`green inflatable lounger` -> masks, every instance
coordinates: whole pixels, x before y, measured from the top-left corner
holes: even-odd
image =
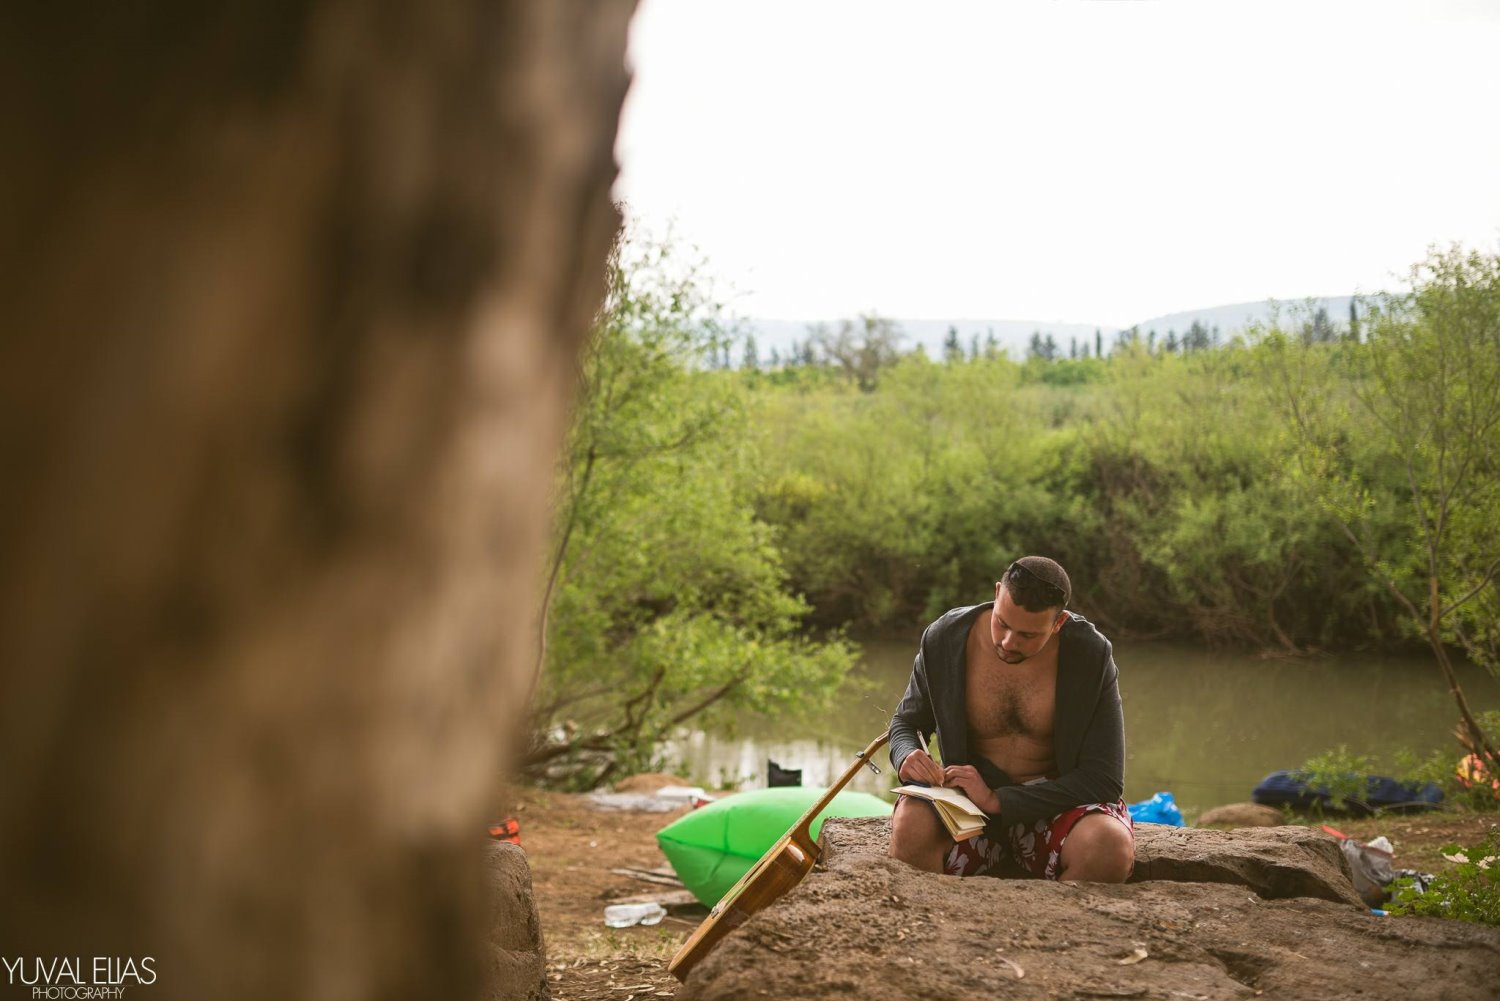
[[[773,787],[733,794],[689,813],[657,832],[657,842],[687,889],[710,908],[826,793],[823,787]],[[881,816],[893,813],[893,805],[869,793],[845,791],[839,793],[811,825],[811,837],[818,838],[824,818],[831,816]]]

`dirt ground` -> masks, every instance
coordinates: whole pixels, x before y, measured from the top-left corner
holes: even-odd
[[[676,995],[679,983],[666,972],[666,963],[708,911],[700,906],[672,912],[655,927],[607,928],[602,917],[605,907],[623,897],[669,889],[610,872],[620,868],[653,869],[668,866],[655,841],[655,833],[687,810],[662,813],[599,810],[586,796],[521,787],[510,791],[511,812],[520,820],[522,844],[527,853],[545,940],[552,997],[558,1001],[631,1001]],[[1437,873],[1447,867],[1439,851],[1445,844],[1477,842],[1493,824],[1500,824],[1500,814],[1442,814],[1317,821],[1304,818],[1312,827],[1325,822],[1351,837],[1366,841],[1384,833],[1396,847],[1396,866]],[[650,787],[649,781],[631,787]]]
[[[622,897],[671,889],[610,872],[619,868],[656,869],[668,866],[654,839],[657,831],[688,810],[668,812],[600,811],[585,796],[520,787],[512,791],[512,812],[520,821],[522,846],[527,852],[546,948],[553,1001],[625,1001],[674,996],[679,983],[666,972],[666,964],[708,911],[701,906],[665,917],[659,925],[612,929],[604,926],[604,908]]]

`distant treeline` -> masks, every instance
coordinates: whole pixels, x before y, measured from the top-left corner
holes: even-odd
[[[850,346],[862,346],[880,356],[894,357],[903,353],[930,354],[920,339],[914,344],[903,324],[874,315],[865,315],[853,320],[808,325],[805,336],[764,348],[753,329],[733,341],[725,340],[708,359],[711,367],[773,372],[788,369],[845,363]],[[1065,341],[1053,332],[1034,328],[1028,341],[1014,348],[1022,359],[1037,357],[1047,360],[1101,358],[1135,344],[1143,344],[1148,352],[1183,353],[1220,347],[1229,340],[1219,326],[1194,316],[1179,329],[1168,324],[1160,334],[1155,325],[1139,325],[1105,334],[1101,328],[1068,334]],[[1347,299],[1347,319],[1332,319],[1326,300],[1312,300],[1290,305],[1271,302],[1260,309],[1271,318],[1265,323],[1287,322],[1306,343],[1328,343],[1340,339],[1359,340],[1362,322],[1357,298]],[[945,362],[970,361],[1012,354],[1012,348],[1003,346],[992,325],[982,338],[977,330],[964,337],[956,325],[949,324],[935,355]],[[1248,324],[1241,322],[1234,333]]]

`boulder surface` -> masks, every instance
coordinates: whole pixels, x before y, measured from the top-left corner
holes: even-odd
[[[1364,906],[1354,887],[1348,863],[1338,841],[1321,832],[1298,826],[1255,827],[1224,831],[1136,823],[1136,864],[1130,882],[1170,881],[1180,882],[1226,883],[1248,887],[1264,899],[1310,897]]]
[[[1493,1001],[1500,978],[1500,929],[1435,919],[1381,917],[1350,904],[1306,896],[1268,898],[1261,894],[1317,885],[1317,880],[1285,873],[1315,870],[1324,850],[1287,829],[1279,862],[1272,838],[1236,849],[1238,861],[1202,861],[1212,846],[1245,839],[1243,831],[1193,844],[1205,831],[1166,837],[1142,824],[1137,835],[1149,866],[1172,872],[1205,871],[1221,878],[1209,883],[1151,880],[1121,885],[945,877],[924,873],[887,857],[888,818],[830,819],[823,830],[824,860],[800,885],[731,935],[691,973],[678,1001],[759,1001],[766,998],[955,999],[988,997],[1218,999],[1270,997],[1324,1001],[1336,997]],[[1189,858],[1187,867],[1173,869],[1160,859]],[[1234,882],[1236,873],[1255,884]]]

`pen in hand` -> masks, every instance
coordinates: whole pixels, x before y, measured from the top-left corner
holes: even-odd
[[[925,749],[919,748],[909,753],[902,762],[897,776],[905,782],[922,782],[941,787],[946,785],[943,769],[938,766]]]

